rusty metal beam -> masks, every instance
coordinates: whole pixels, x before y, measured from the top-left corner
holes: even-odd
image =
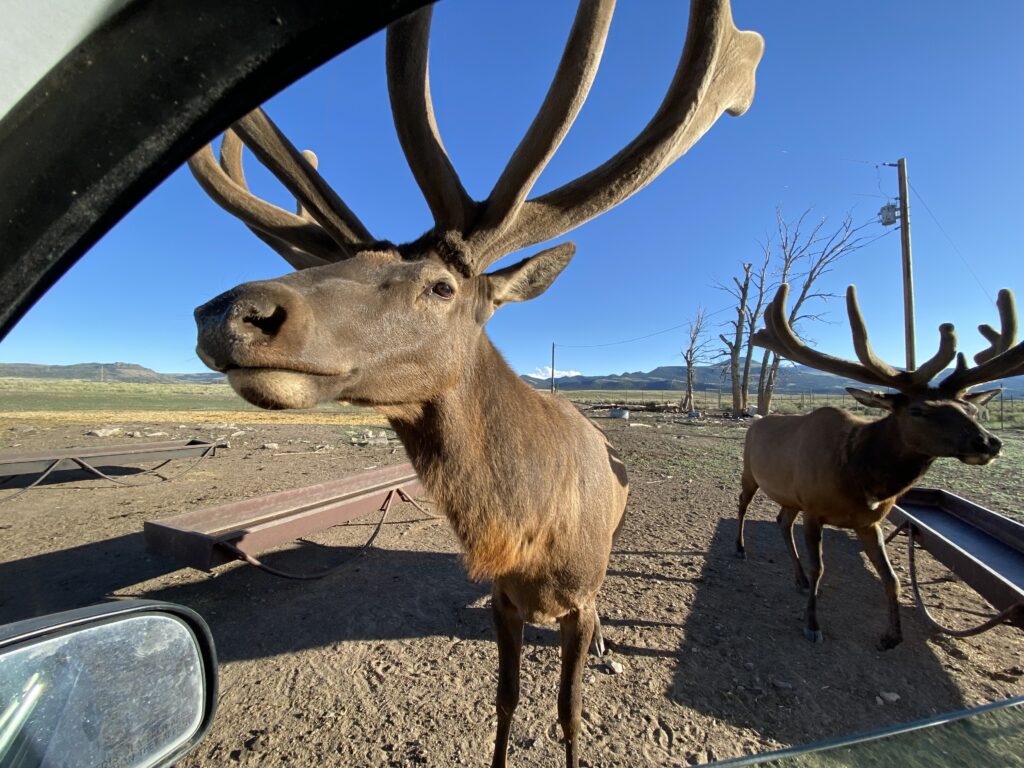
[[[360,473],[337,480],[203,509],[144,523],[144,535],[147,551],[172,557],[184,565],[206,571],[225,563],[235,561],[237,557],[219,544],[229,543],[242,552],[252,555],[317,531],[352,520],[370,512],[381,509],[390,491],[400,489],[413,496],[423,491],[412,464],[404,463]]]
[[[144,463],[155,461],[165,462],[171,459],[215,455],[217,447],[224,447],[224,443],[217,443],[196,439],[191,440],[165,441],[128,445],[86,447],[0,454],[0,477],[5,477],[68,469],[80,469],[81,465],[76,459],[84,461],[94,466],[114,466]]]

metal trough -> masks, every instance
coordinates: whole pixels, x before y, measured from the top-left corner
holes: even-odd
[[[991,626],[1006,622],[1024,629],[1024,525],[944,490],[916,486],[899,498],[888,518],[899,530],[909,530],[912,536],[911,546],[916,542],[962,579],[1001,614],[1003,620],[986,622]],[[975,634],[974,630],[949,634]]]
[[[157,474],[158,470],[174,459],[195,458],[196,462],[183,471],[187,471],[204,458],[215,456],[217,447],[226,447],[226,443],[217,443],[196,439],[186,440],[86,447],[0,454],[0,484],[20,475],[38,475],[31,483],[2,501],[8,501],[35,487],[55,471],[80,469],[107,480],[123,485],[133,485],[137,484],[112,477],[102,471],[101,467],[109,467],[159,462],[157,466],[143,471],[145,475]],[[162,480],[172,479],[158,474]]]
[[[238,559],[238,553],[254,556],[260,552],[319,530],[343,523],[384,507],[392,491],[402,491],[410,497],[422,490],[415,471],[409,462],[368,471],[337,480],[194,511],[171,517],[144,523],[144,537],[147,551],[169,556],[186,566],[206,571]]]

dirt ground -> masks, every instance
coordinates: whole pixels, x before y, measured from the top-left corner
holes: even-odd
[[[152,439],[228,437],[232,446],[172,482],[160,483],[129,473],[117,477],[144,485],[129,488],[75,474],[6,502],[12,483],[0,489],[0,622],[93,603],[111,595],[169,600],[191,606],[210,623],[221,662],[220,706],[210,735],[181,765],[488,765],[495,723],[493,703],[497,657],[490,623],[488,586],[468,582],[448,525],[397,506],[371,547],[362,548],[378,523],[375,515],[321,533],[265,556],[274,566],[306,572],[344,563],[331,577],[311,582],[282,581],[243,564],[223,566],[214,574],[178,569],[175,563],[144,552],[142,521],[325,480],[406,459],[400,444],[353,446],[353,427],[291,424],[192,424],[121,421],[126,430],[169,433]],[[887,619],[881,586],[850,533],[829,529],[825,541],[825,574],[818,612],[827,639],[821,646],[807,643],[800,632],[804,598],[796,591],[771,504],[759,497],[748,518],[747,561],[733,557],[742,428],[725,424],[683,424],[652,416],[642,425],[600,420],[624,455],[632,483],[626,526],[600,598],[605,634],[622,674],[592,656],[585,676],[583,753],[588,766],[690,765],[881,727],[1024,693],[1024,635],[1006,626],[967,641],[933,637],[910,604],[905,543],[898,539],[889,550],[904,584],[904,644],[889,652],[875,650]],[[555,709],[559,651],[553,628],[526,628],[522,695],[512,734],[511,765],[561,765]],[[0,423],[0,451],[126,442],[129,437],[85,437],[97,423],[9,420]],[[946,622],[963,626],[975,622],[987,606],[928,557],[921,558],[928,600]],[[963,468],[977,479],[987,468]]]

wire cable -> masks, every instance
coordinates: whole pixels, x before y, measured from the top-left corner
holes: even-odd
[[[631,343],[656,336],[688,326],[691,322],[689,321],[677,325],[657,331],[633,338],[610,342],[594,344],[578,345],[560,344],[556,342],[554,346],[564,349],[577,349],[607,347]],[[705,318],[714,316],[731,309],[735,309],[735,305],[729,305],[704,315]]]
[[[921,203],[940,231],[945,237],[954,251],[965,265],[967,269],[988,299],[994,303],[995,301],[965,257],[944,228],[930,208],[915,186],[908,181],[909,187]]]

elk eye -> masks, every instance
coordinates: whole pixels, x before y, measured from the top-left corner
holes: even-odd
[[[431,293],[439,298],[447,300],[452,298],[454,294],[454,288],[447,281],[437,281],[431,288]]]
[[[911,407],[909,410],[909,414],[913,417],[921,417],[925,415],[922,409],[917,407]]]

